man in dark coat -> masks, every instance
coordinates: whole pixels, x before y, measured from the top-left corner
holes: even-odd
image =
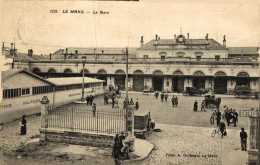
[[[115,96],[113,94],[112,96],[112,108],[114,108],[115,100]]]
[[[166,92],[164,96],[165,98],[165,102],[167,102],[168,96],[168,94]]]
[[[86,99],[87,103],[87,107],[89,105],[90,99],[89,95],[87,95]]]
[[[198,107],[198,102],[196,101],[194,102],[194,106],[193,110],[196,111],[197,111]]]
[[[164,93],[161,93],[161,100],[163,103],[164,97]]]
[[[174,95],[171,100],[173,108],[175,105],[175,100]]]
[[[21,134],[19,135],[26,135],[27,130],[26,125],[27,122],[25,118],[25,115],[22,116],[22,122],[21,120],[22,124],[21,129]]]
[[[244,130],[244,128],[241,128],[240,136],[241,142],[241,150],[243,151],[247,151],[247,134]]]
[[[219,126],[221,118],[221,112],[218,110],[216,114],[217,124],[217,126]]]
[[[220,122],[219,127],[220,131],[222,135],[221,138],[223,138],[224,134],[225,130],[226,132],[226,127],[224,122]]]
[[[233,112],[232,117],[233,115],[233,120],[234,126],[235,128],[238,121],[238,114],[235,110],[234,108]]]

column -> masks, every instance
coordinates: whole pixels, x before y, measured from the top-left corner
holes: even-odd
[[[170,83],[172,79],[169,77],[164,77],[164,86],[163,84],[164,88],[163,90],[166,92],[172,91],[171,90],[171,83]]]
[[[43,96],[42,100],[41,101],[41,122],[40,137],[40,141],[44,141],[46,140],[45,135],[45,129],[48,128],[48,113],[49,101],[47,97],[48,96]]]
[[[259,139],[258,134],[259,129],[258,126],[258,120],[260,120],[256,117],[249,117],[249,137],[248,154],[248,164],[253,165],[257,165],[258,157],[257,159],[258,155],[258,145],[259,141],[256,139]]]

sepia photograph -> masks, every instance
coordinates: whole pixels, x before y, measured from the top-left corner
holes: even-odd
[[[260,23],[260,3],[243,1],[231,2],[184,1],[154,0],[100,0],[89,1],[1,0],[1,48],[0,133],[0,165],[136,165],[260,165],[260,142],[259,87]]]

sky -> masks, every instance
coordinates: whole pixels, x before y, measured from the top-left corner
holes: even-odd
[[[151,0],[145,0],[138,2],[119,2],[79,1],[16,1],[4,0],[2,3],[2,41],[6,42],[4,46],[10,46],[10,42],[15,40],[18,51],[25,52],[32,48],[36,54],[47,54],[52,53],[59,48],[72,47],[139,47],[140,43],[140,37],[144,36],[145,43],[155,38],[155,34],[159,35],[161,39],[173,39],[175,34],[179,35],[181,30],[184,35],[190,34],[190,38],[204,38],[207,33],[210,37],[221,43],[225,34],[228,47],[242,47],[259,46],[260,40],[260,5],[255,3],[247,3],[243,2],[237,3],[208,3],[202,2],[198,3],[181,3],[181,1],[174,2],[166,0],[155,1]],[[83,10],[91,13],[82,14],[62,13],[63,10]],[[109,14],[93,14],[94,10],[99,12],[101,10],[109,12]],[[51,9],[58,10],[58,13],[50,13]]]

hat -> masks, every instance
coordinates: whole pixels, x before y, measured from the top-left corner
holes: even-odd
[[[25,118],[27,116],[23,115],[22,118]]]

